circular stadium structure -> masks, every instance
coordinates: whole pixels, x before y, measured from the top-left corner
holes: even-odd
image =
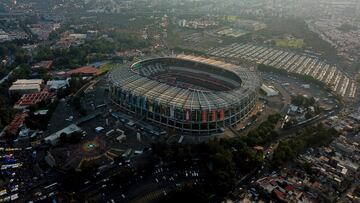
[[[129,67],[120,67],[111,71],[109,75],[110,93],[112,100],[125,109],[142,117],[170,128],[176,129],[184,133],[206,135],[223,131],[226,126],[233,126],[237,124],[251,112],[255,105],[257,100],[260,83],[258,75],[254,68],[248,68],[211,59],[200,57],[185,55],[179,55],[175,56],[155,58],[139,61],[133,64]]]

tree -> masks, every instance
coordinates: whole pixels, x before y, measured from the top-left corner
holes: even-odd
[[[67,141],[67,134],[64,132],[63,131],[60,135],[59,139],[61,143],[66,143]]]
[[[73,132],[69,137],[68,142],[74,144],[79,143],[81,141],[82,137],[82,133],[77,131],[78,132]]]
[[[230,151],[226,150],[222,152],[220,152],[215,154],[213,162],[214,162],[214,167],[211,177],[212,175],[212,181],[214,185],[215,185],[219,192],[226,192],[234,186],[235,182],[235,164],[233,160],[232,154]]]
[[[275,168],[281,167],[285,163],[293,159],[300,153],[304,151],[310,147],[317,147],[327,145],[337,136],[337,132],[331,128],[326,128],[321,124],[317,125],[306,128],[299,132],[296,138],[287,138],[280,141],[278,146],[275,150],[273,156],[272,163],[272,167]]]
[[[74,107],[76,110],[80,110],[81,108],[81,98],[78,96],[74,96],[72,100],[72,103]]]
[[[46,69],[42,68],[38,70],[38,77],[46,81],[50,80],[51,78],[51,76]]]
[[[14,116],[16,111],[14,110],[16,109],[5,107],[7,106],[0,106],[0,125],[3,127],[9,124]]]
[[[279,114],[272,114],[274,115],[269,115],[267,120],[261,123],[258,128],[254,129],[255,130],[250,131],[246,137],[242,138],[248,145],[249,146],[261,145],[265,145],[269,143],[274,139],[278,137],[278,135],[274,130],[276,125],[279,121],[281,119],[281,115]]]
[[[289,129],[295,125],[299,124],[298,123],[298,121],[294,118],[290,118],[286,123],[285,121],[283,128],[285,129]]]
[[[282,118],[281,114],[277,113],[275,114],[269,115],[267,120],[271,123],[273,124],[277,124],[280,120]]]
[[[272,160],[272,167],[274,168],[278,168],[280,167],[286,162],[294,157],[294,152],[291,145],[290,146],[289,140],[282,140],[281,142],[280,140],[278,147],[275,149]]]
[[[312,164],[309,162],[305,161],[302,166],[306,173],[311,175],[313,172],[311,166],[312,168]]]
[[[17,79],[26,79],[30,77],[31,72],[29,68],[24,66],[21,66],[19,67],[14,70],[12,75],[11,76],[12,78]]]

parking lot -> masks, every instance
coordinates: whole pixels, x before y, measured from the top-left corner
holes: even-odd
[[[1,165],[0,172],[3,179],[9,182],[0,190],[0,202],[8,202],[19,201],[18,197],[19,198],[24,198],[23,194],[26,194],[26,198],[32,195],[28,192],[37,187],[42,185],[46,185],[48,181],[50,182],[54,179],[59,175],[57,171],[44,170],[39,164],[35,164],[36,160],[40,160],[43,156],[31,147],[23,148],[18,148],[8,147],[4,144],[0,149],[0,161]],[[49,193],[53,192],[49,190]]]
[[[140,119],[124,113],[116,106],[112,104],[107,95],[107,85],[105,79],[101,79],[96,85],[85,90],[84,94],[81,101],[87,112],[86,116],[81,117],[67,101],[60,102],[59,106],[55,113],[57,119],[53,119],[50,125],[58,125],[57,130],[61,129],[72,123],[77,124],[83,132],[83,138],[79,144],[68,144],[55,147],[51,150],[55,157],[60,160],[59,163],[66,169],[79,167],[82,161],[90,159],[99,159],[105,164],[110,163],[114,157],[108,155],[110,151],[114,156],[118,156],[117,152],[121,154],[128,150],[139,153],[145,149],[150,147],[151,143],[161,138],[155,135],[167,132],[160,128],[148,124]],[[65,108],[62,112],[60,108]]]
[[[300,79],[293,76],[286,76],[274,73],[266,72],[267,73],[262,73],[262,77],[268,84],[272,85],[279,90],[282,89],[287,94],[290,96],[302,95],[310,97],[313,97],[321,104],[327,105],[331,107],[335,107],[337,105],[338,101],[332,97],[332,95],[328,93],[325,89],[316,84],[312,84],[306,83]],[[286,103],[290,102],[290,98],[288,98],[289,102],[288,100]],[[281,90],[280,93],[282,92]]]
[[[214,56],[228,58],[239,58],[271,66],[276,68],[285,70],[288,72],[309,76],[326,84],[332,91],[345,98],[355,98],[357,88],[355,80],[347,75],[337,67],[326,63],[315,57],[312,57],[266,47],[258,46],[250,44],[240,44],[236,43],[224,47],[207,49],[207,53]]]

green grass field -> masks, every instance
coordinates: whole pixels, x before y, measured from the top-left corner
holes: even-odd
[[[276,46],[286,48],[295,48],[300,49],[298,48],[303,48],[305,44],[303,39],[278,39],[280,40],[276,40]]]
[[[100,69],[101,73],[105,73],[111,70],[116,67],[116,64],[115,64],[109,63],[111,64],[106,64],[101,66]]]

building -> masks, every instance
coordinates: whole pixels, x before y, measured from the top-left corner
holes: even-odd
[[[47,88],[48,88],[52,91],[57,91],[61,89],[67,89],[65,88],[69,87],[69,81],[67,80],[51,80],[46,83]]]
[[[53,93],[51,93],[46,90],[43,90],[45,91],[34,93],[21,95],[23,96],[18,100],[14,106],[15,109],[24,109],[28,107],[33,106],[46,101],[53,96]]]
[[[4,34],[0,34],[0,42],[10,41],[11,40],[9,36],[10,35]]]
[[[131,65],[131,67],[122,67],[112,70],[109,75],[110,90],[113,101],[130,112],[144,117],[153,122],[190,134],[206,135],[223,131],[225,127],[236,125],[248,115],[254,107],[258,97],[258,92],[260,84],[258,75],[253,66],[248,68],[210,59],[193,56],[183,55],[179,55],[175,57],[170,57],[156,58],[140,61]]]
[[[41,91],[41,87],[43,83],[43,80],[41,79],[20,79],[16,81],[15,81],[9,89],[9,93],[12,94],[27,94],[39,92]]]
[[[14,118],[11,122],[6,128],[5,131],[7,135],[17,135],[20,129],[23,125],[25,121],[26,117],[28,117],[28,113],[24,112],[20,112],[16,114]]]
[[[301,87],[305,89],[309,89],[310,88],[310,84],[302,84]]]
[[[54,62],[50,60],[48,61],[43,61],[39,62],[32,66],[34,67],[31,68],[36,69],[43,69],[50,70],[52,67],[53,63]]]
[[[277,96],[279,94],[278,91],[275,90],[271,87],[264,84],[262,84],[261,89],[261,90],[265,92],[266,96],[270,97],[275,96]]]
[[[43,84],[44,81],[41,79],[19,79],[12,84],[14,85],[29,84],[39,84],[39,85]]]
[[[67,136],[68,136],[75,132],[80,132],[81,130],[82,129],[77,126],[78,125],[72,124],[61,130],[56,132],[45,138],[44,139],[45,143],[53,145],[56,145],[58,142],[60,138],[60,137],[63,133]]]
[[[75,34],[70,34],[69,37],[76,40],[85,40],[87,38],[87,34],[81,34],[73,33]]]

